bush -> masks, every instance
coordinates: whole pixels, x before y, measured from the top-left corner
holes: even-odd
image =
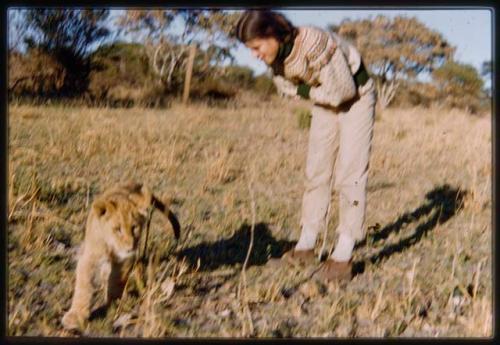
[[[412,107],[416,106],[429,107],[438,100],[438,93],[436,89],[433,85],[429,83],[413,82],[402,82],[398,90],[392,103],[390,103],[394,106],[405,107]]]
[[[223,75],[221,79],[225,82],[233,85],[239,88],[248,89],[252,88],[254,83],[253,70],[247,67],[241,66],[228,66],[224,68]]]
[[[464,109],[469,112],[473,113],[477,112],[480,107],[480,102],[483,92],[483,81],[478,72],[472,65],[466,64],[461,64],[453,61],[449,61],[439,68],[433,71],[432,75],[433,79],[439,90],[441,97],[448,107]]]
[[[254,82],[254,86],[253,88],[256,92],[267,95],[276,94],[276,88],[271,78],[263,74],[256,77]]]
[[[216,79],[210,77],[200,80],[193,80],[190,92],[190,99],[197,101],[207,101],[209,105],[221,105],[230,100],[234,99],[234,98],[238,92],[238,87],[220,79]]]
[[[136,104],[143,96],[143,88],[147,85],[153,84],[153,75],[148,63],[147,57],[141,44],[119,42],[101,47],[94,52],[91,57],[92,68],[87,95],[88,98],[95,103],[101,103],[118,106],[122,104],[126,106],[130,106]]]
[[[145,88],[143,91],[139,101],[139,104],[145,107],[152,108],[167,108],[171,106],[173,95],[167,91],[163,85],[159,85],[157,83]]]
[[[66,69],[52,56],[39,49],[34,48],[29,50],[27,54],[23,54],[16,52],[9,55],[9,75],[8,77],[9,99],[18,98],[33,98],[56,97],[62,92],[64,86],[67,73]]]

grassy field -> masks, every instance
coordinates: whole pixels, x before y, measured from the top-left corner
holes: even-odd
[[[9,106],[8,336],[75,336],[62,330],[60,319],[69,307],[73,289],[77,250],[83,238],[88,207],[96,195],[116,182],[133,179],[147,183],[160,197],[170,200],[182,226],[182,238],[177,244],[162,218],[155,214],[151,225],[150,246],[144,277],[144,288],[131,283],[123,299],[106,310],[99,308],[103,295],[96,295],[95,310],[83,335],[95,337],[485,337],[492,336],[491,120],[490,116],[477,117],[453,110],[389,109],[376,117],[368,192],[367,239],[354,250],[356,274],[350,284],[326,283],[310,277],[318,267],[278,269],[267,261],[289,249],[298,238],[307,135],[295,113],[308,104],[272,98],[266,102],[248,97],[222,107],[174,105],[166,110]],[[334,194],[326,249],[332,246],[337,219],[337,198]],[[253,233],[252,250],[245,268],[244,263]]]

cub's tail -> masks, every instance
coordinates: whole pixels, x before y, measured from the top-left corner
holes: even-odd
[[[167,204],[164,203],[160,200],[154,196],[152,198],[152,203],[153,207],[159,210],[167,217],[170,222],[171,223],[175,238],[178,239],[180,238],[180,232],[181,228],[178,220],[176,216],[170,209]]]

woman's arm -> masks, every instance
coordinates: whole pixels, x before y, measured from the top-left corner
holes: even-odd
[[[355,97],[357,92],[355,83],[350,68],[344,55],[341,49],[336,49],[330,61],[320,69],[319,78],[318,78],[320,85],[310,88],[308,96],[306,91],[302,91],[301,96],[309,97],[314,103],[336,107],[345,102]]]
[[[316,103],[336,107],[356,96],[357,91],[352,72],[354,66],[350,66],[349,64],[359,65],[359,55],[353,54],[348,61],[340,44],[342,44],[341,38],[314,27],[305,27],[302,30],[297,42],[298,48],[294,50],[289,58],[288,65],[288,70],[290,74],[296,76],[305,81],[305,83],[300,84],[296,90],[297,94],[304,98],[309,98]],[[312,73],[317,74],[315,86],[309,86],[305,84],[311,78],[306,75]]]
[[[296,85],[290,81],[279,75],[277,75],[273,77],[273,81],[277,89],[278,93],[278,94],[290,97],[293,97],[297,95],[297,85]]]

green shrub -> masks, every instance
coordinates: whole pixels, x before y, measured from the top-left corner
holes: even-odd
[[[228,66],[224,68],[224,74],[222,78],[224,82],[226,82],[239,88],[250,89],[254,83],[253,70],[247,67],[241,66]]]
[[[296,108],[294,111],[295,115],[297,119],[298,127],[301,129],[306,129],[310,128],[311,124],[312,115],[310,110],[309,109],[301,108]]]
[[[233,98],[236,94],[238,90],[238,87],[228,82],[221,79],[216,79],[209,77],[202,80],[194,80],[190,92],[190,96],[194,99],[217,100],[228,100]]]

